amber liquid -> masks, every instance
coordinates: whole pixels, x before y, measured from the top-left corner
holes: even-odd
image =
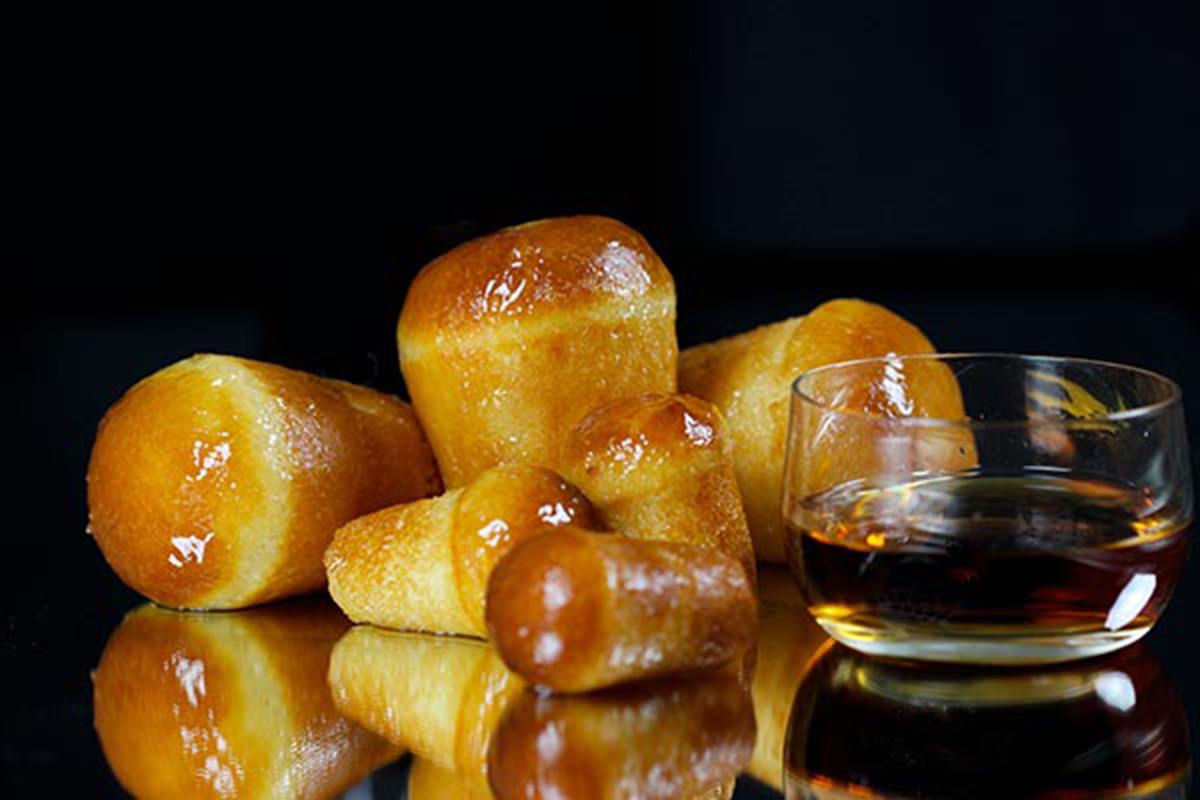
[[[800,504],[789,519],[788,553],[793,571],[800,577],[812,613],[833,636],[864,652],[958,661],[1029,663],[1057,661],[1109,651],[1140,638],[1159,618],[1182,569],[1187,545],[1184,515],[1168,509],[1149,509],[1145,495],[1109,483],[1040,476],[1013,478],[976,476],[940,478],[880,489],[843,486]]]

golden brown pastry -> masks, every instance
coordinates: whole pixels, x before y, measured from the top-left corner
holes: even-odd
[[[329,602],[303,602],[223,614],[176,612],[146,604],[128,615],[111,637],[93,677],[95,727],[107,761],[121,784],[137,798],[225,797],[264,798],[316,798],[334,796],[401,754],[401,749],[350,721],[335,710],[326,679],[331,648],[349,623]]]
[[[596,506],[606,527],[633,538],[682,542],[721,550],[742,562],[752,586],[755,572],[754,554],[721,415],[709,402],[685,395],[646,394],[605,404],[584,417],[567,440],[562,474],[581,488]]]
[[[492,740],[489,761],[489,781],[498,800],[553,798],[691,798],[728,797],[738,773],[749,761],[755,736],[755,717],[746,689],[731,674],[718,674],[689,680],[663,681],[589,695],[542,696],[526,691],[509,705]]]
[[[796,692],[810,665],[833,641],[811,617],[791,575],[781,566],[764,564],[759,572],[759,624],[756,642],[757,655],[752,687],[752,692],[757,734],[748,771],[758,779],[782,791],[784,749],[791,709]]]
[[[231,609],[319,589],[326,583],[321,557],[339,524],[376,509],[436,493],[441,485],[432,453],[410,407],[397,399],[365,388],[251,360],[219,355],[197,355],[160,370],[133,387],[108,411],[100,425],[88,471],[89,527],[106,559],[125,583],[159,604],[184,608]]]
[[[352,620],[395,629],[487,636],[484,605],[488,577],[499,558],[519,541],[557,526],[573,524],[594,529],[600,525],[590,504],[580,491],[549,470],[532,466],[502,465],[482,474],[468,487],[452,490],[439,497],[386,509],[353,521],[338,530],[325,557],[331,596]]]
[[[526,686],[520,678],[507,670],[491,646],[478,640],[381,630],[368,626],[357,626],[347,633],[334,649],[329,668],[329,680],[336,705],[345,715],[442,769],[454,771],[471,791],[487,791],[487,754],[491,739],[504,708]]]
[[[588,691],[630,681],[711,668],[733,661],[753,644],[756,613],[754,593],[740,563],[720,550],[673,542],[637,540],[567,527],[525,540],[500,560],[490,578],[487,596],[487,623],[493,641],[505,664],[532,683],[563,692]]]
[[[679,389],[714,403],[725,417],[737,477],[758,560],[784,562],[782,511],[782,482],[792,383],[805,370],[841,361],[882,355],[933,352],[933,344],[914,326],[884,307],[854,299],[838,299],[822,304],[803,317],[795,317],[722,340],[687,349],[680,356]],[[956,383],[951,394],[942,397],[937,386],[928,402],[929,416],[956,410],[961,415]],[[920,402],[928,393],[925,386],[909,385],[912,398]],[[949,409],[943,408],[943,401],[951,403]]]
[[[557,468],[563,435],[585,414],[600,403],[645,392],[672,392],[676,384],[675,290],[671,275],[642,235],[618,221],[593,215],[542,220],[508,228],[463,244],[427,265],[409,287],[397,329],[401,366],[414,406],[428,433],[448,488],[463,486],[485,470],[499,463],[521,463]]]
[[[478,776],[466,776],[456,771],[440,766],[425,758],[414,757],[409,766],[406,800],[493,800],[494,796],[487,785],[478,783]]]

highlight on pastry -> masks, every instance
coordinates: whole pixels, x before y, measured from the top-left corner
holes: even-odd
[[[331,596],[352,620],[395,629],[487,637],[484,604],[488,578],[496,562],[519,541],[567,524],[598,530],[600,524],[590,503],[579,490],[548,469],[519,465],[500,465],[481,474],[467,487],[451,490],[441,496],[389,508],[355,520],[339,529],[325,557]]]
[[[359,386],[247,359],[205,353],[177,362],[140,381],[109,409],[99,426],[88,470],[89,529],[110,565],[127,585],[161,605],[198,609],[234,609],[320,589],[325,583],[322,555],[338,526],[369,511],[437,493],[442,488],[431,450],[411,408],[398,399]]]
[[[679,390],[706,399],[721,409],[732,444],[732,456],[758,560],[785,562],[781,501],[792,382],[805,370],[841,361],[885,355],[934,352],[933,345],[918,328],[882,306],[855,299],[837,299],[824,303],[805,315],[768,325],[738,335],[684,350],[679,357]],[[908,385],[909,398],[919,403],[932,391],[936,403],[941,386]]]
[[[749,761],[755,737],[755,716],[747,691],[731,674],[721,673],[686,680],[660,681],[587,695],[540,695],[527,691],[516,698],[504,714],[490,748],[488,776],[497,800],[523,798],[690,798],[729,797],[738,774]]]
[[[146,604],[130,613],[112,634],[93,676],[95,729],[107,761],[122,786],[138,798],[223,797],[328,797],[350,788],[372,771],[401,756],[401,749],[347,719],[335,709],[326,680],[331,648],[350,623],[329,602],[305,600],[250,610],[218,614],[173,611]]]
[[[722,417],[713,405],[696,397],[674,394],[645,394],[601,405],[586,416],[567,437],[562,474],[579,486],[595,505],[605,526],[632,538],[681,542],[719,550],[740,560],[753,586],[755,571],[754,552]]]
[[[646,392],[674,392],[677,378],[676,301],[672,276],[646,240],[636,231],[615,220],[593,215],[547,219],[507,228],[460,245],[427,265],[410,285],[396,329],[401,366],[416,411],[429,436],[448,488],[462,487],[484,470],[501,463],[522,463],[557,469],[563,435],[586,413],[602,403]]]
[[[329,664],[329,682],[337,708],[348,717],[439,768],[453,772],[474,792],[487,792],[487,752],[498,721],[505,708],[525,687],[524,681],[507,669],[489,644],[480,640],[384,630],[358,625],[344,635],[335,648]]]
[[[720,550],[673,542],[639,540],[566,528],[528,539],[509,552],[497,565],[487,587],[487,622],[492,639],[504,663],[531,683],[562,692],[589,691],[631,681],[709,669],[734,661],[753,645],[757,609],[753,591],[740,563]]]

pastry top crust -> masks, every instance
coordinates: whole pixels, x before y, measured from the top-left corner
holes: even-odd
[[[580,480],[586,479],[589,490],[602,497],[621,496],[634,492],[653,489],[660,481],[678,479],[677,470],[708,469],[716,459],[728,456],[728,446],[721,435],[723,421],[717,407],[696,397],[677,394],[645,394],[606,404],[596,409],[581,421],[568,439],[566,458],[570,473]]]
[[[504,229],[464,243],[426,265],[410,285],[396,332],[403,343],[439,333],[507,323],[560,312],[587,310],[618,300],[626,312],[652,314],[666,303],[674,312],[674,281],[664,264],[641,234],[615,219],[597,216],[576,216],[540,220]]]

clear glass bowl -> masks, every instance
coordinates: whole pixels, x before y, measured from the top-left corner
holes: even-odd
[[[929,354],[878,358],[830,365],[806,372],[794,383],[783,502],[788,560],[814,617],[834,638],[861,652],[925,660],[1001,664],[1046,663],[1098,655],[1134,642],[1150,630],[1166,606],[1184,564],[1193,500],[1180,390],[1171,380],[1139,368],[1081,359],[1000,354]]]

